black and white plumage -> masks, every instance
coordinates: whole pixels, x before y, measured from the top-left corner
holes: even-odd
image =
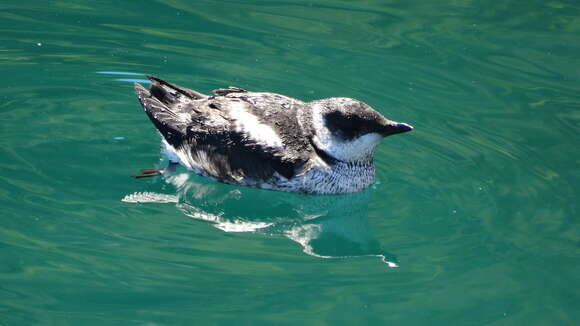
[[[163,137],[162,142],[170,163],[178,163],[194,172],[226,183],[284,191],[321,194],[335,194],[356,192],[368,187],[374,180],[373,150],[387,136],[412,130],[410,125],[389,120],[366,104],[350,98],[329,98],[306,103],[289,97],[273,93],[251,92],[235,87],[214,90],[210,96],[172,84],[157,78],[148,76],[152,83],[149,91],[136,82],[135,87],[138,98],[150,119]],[[140,177],[155,175],[165,172],[161,170],[145,169]]]

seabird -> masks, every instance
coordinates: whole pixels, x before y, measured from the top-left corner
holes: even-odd
[[[143,169],[137,178],[159,175],[172,170],[179,164],[196,173],[226,183],[282,191],[315,194],[337,194],[357,192],[372,184],[375,177],[373,158],[374,149],[385,137],[414,130],[411,125],[389,120],[363,102],[351,98],[337,97],[305,102],[279,94],[264,92],[253,92],[232,86],[215,90],[209,95],[175,85],[152,76],[147,76],[152,83],[149,90],[135,82],[136,94],[147,115],[161,134],[164,151],[170,162],[166,169]]]

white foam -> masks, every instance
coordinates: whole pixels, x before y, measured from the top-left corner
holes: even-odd
[[[257,230],[262,229],[268,227],[272,225],[272,223],[259,222],[255,222],[239,221],[240,220],[232,222],[222,222],[218,223],[214,226],[219,229],[226,232],[254,232]]]
[[[177,203],[178,201],[177,196],[157,193],[151,192],[135,192],[135,193],[127,195],[121,200],[122,202],[133,203]]]

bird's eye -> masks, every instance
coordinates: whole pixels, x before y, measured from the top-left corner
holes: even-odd
[[[358,119],[354,117],[346,115],[341,112],[332,112],[325,115],[325,119],[326,127],[330,130],[332,134],[339,138],[346,140],[350,140],[356,138],[360,133],[360,128]]]

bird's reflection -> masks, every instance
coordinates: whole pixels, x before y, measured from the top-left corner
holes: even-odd
[[[385,252],[378,241],[371,234],[368,223],[368,204],[372,190],[368,189],[362,192],[348,195],[314,196],[269,191],[225,185],[186,172],[164,176],[165,181],[177,189],[175,196],[153,192],[138,192],[125,196],[123,202],[141,203],[174,203],[186,215],[192,218],[210,222],[217,228],[226,232],[252,232],[274,236],[282,235],[300,244],[306,254],[321,258],[343,258],[369,256],[375,256],[390,267],[397,267],[395,256]],[[165,182],[161,179],[154,182]]]

